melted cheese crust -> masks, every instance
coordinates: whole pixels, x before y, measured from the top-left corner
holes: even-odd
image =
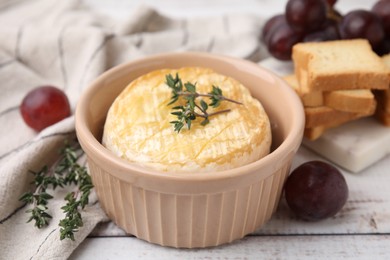
[[[206,172],[230,169],[256,161],[270,152],[271,140],[270,122],[267,115],[259,101],[251,96],[250,91],[237,81],[231,78],[217,73],[210,69],[195,67],[196,68],[166,69],[151,72],[142,76],[130,83],[116,99],[109,110],[104,128],[103,145],[120,157],[132,162],[159,170],[174,172]],[[210,117],[210,123],[204,126],[200,124],[202,117],[193,121],[190,131],[185,126],[179,133],[175,132],[173,126],[170,122],[177,119],[171,114],[173,105],[177,107],[176,103],[168,106],[172,94],[171,90],[165,83],[165,76],[169,74],[176,75],[177,72],[182,80],[183,84],[187,82],[196,83],[198,93],[207,93],[211,91],[213,85],[218,86],[222,89],[224,96],[242,102],[243,106],[224,101],[216,108],[208,107],[210,112],[231,108],[230,112]],[[209,104],[209,99],[204,100]]]

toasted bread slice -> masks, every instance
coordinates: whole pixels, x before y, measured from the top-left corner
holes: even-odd
[[[374,93],[376,99],[378,104],[377,103],[377,108],[375,114],[375,118],[384,125],[386,126],[390,126],[390,90],[389,88],[385,90],[375,90]],[[382,56],[382,60],[385,65],[388,69],[390,72],[390,54],[389,54]]]
[[[376,98],[378,102],[387,113],[390,113],[390,88],[385,89],[387,90],[376,90],[374,93]],[[390,54],[383,56],[382,59],[383,62],[390,72]]]
[[[318,107],[305,107],[305,115],[306,119],[305,126],[307,128],[311,128],[320,126],[327,127],[332,127],[337,126],[343,123],[363,117],[373,115],[375,111],[375,107],[370,108],[366,113],[354,113],[336,110],[332,108],[324,106]]]
[[[302,102],[305,107],[310,107],[325,106],[333,108],[337,110],[348,112],[361,113],[366,114],[373,110],[376,105],[374,94],[368,89],[346,90],[341,90],[331,91],[325,92],[317,91],[306,93],[302,93],[300,89],[298,81],[295,75],[291,74],[284,77],[286,81],[297,93],[300,97]]]
[[[294,89],[301,99],[302,102],[305,107],[311,107],[322,106],[324,105],[324,101],[322,92],[318,91],[313,92],[304,94],[300,91],[299,83],[295,74],[291,74],[284,77],[284,80]]]
[[[304,136],[308,139],[312,141],[317,139],[323,135],[328,129],[335,128],[343,124],[353,120],[358,119],[361,117],[365,117],[364,116],[360,116],[357,114],[354,115],[357,117],[352,118],[352,114],[350,118],[344,115],[342,115],[338,116],[332,123],[328,123],[325,127],[325,125],[321,125],[313,127],[306,127],[304,130]]]
[[[389,113],[383,109],[384,108],[380,105],[378,105],[375,112],[375,118],[385,126],[386,126],[390,127],[390,113]]]
[[[327,128],[323,126],[317,126],[319,127],[305,128],[304,131],[304,137],[305,137],[310,140],[313,141],[317,139],[322,136],[322,135],[326,130]]]
[[[381,57],[382,59],[382,60],[386,66],[390,69],[390,54],[387,54]]]
[[[306,123],[304,131],[304,136],[308,139],[313,141],[317,139],[323,135],[328,129],[334,128],[339,126],[350,121],[365,117],[370,115],[359,113],[351,113],[339,111],[332,110],[325,107],[319,108],[314,109],[305,109],[306,115]],[[382,124],[389,126],[390,124],[390,114],[382,114]]]
[[[326,92],[324,92],[324,105],[335,109],[341,111],[352,112],[357,113],[368,114],[372,111],[374,111],[376,106],[376,102],[374,94],[368,89],[358,89],[354,90],[341,90]]]
[[[381,109],[388,113],[390,113],[390,89],[386,89],[388,90],[376,90],[373,92],[377,101],[379,107],[380,105]]]
[[[387,89],[390,83],[389,72],[379,56],[373,52],[370,45],[367,40],[358,39],[352,40],[342,40],[322,42],[299,43],[294,45],[292,57],[295,65],[295,70],[302,93],[307,93],[315,91],[327,91],[353,89]]]

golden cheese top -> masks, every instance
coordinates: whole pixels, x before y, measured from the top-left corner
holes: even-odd
[[[244,165],[257,160],[269,153],[271,142],[271,133],[269,119],[260,102],[252,97],[248,89],[234,79],[217,73],[210,69],[195,67],[194,68],[168,69],[154,71],[142,76],[130,83],[116,99],[109,110],[104,128],[103,139],[103,145],[120,157],[141,165],[163,171],[178,172],[205,172],[229,169]],[[200,124],[202,117],[193,121],[190,130],[185,127],[178,133],[174,131],[174,126],[169,122],[178,119],[171,112],[176,103],[168,106],[172,95],[172,90],[166,85],[165,80],[167,74],[176,75],[177,72],[183,83],[187,82],[196,83],[197,93],[207,93],[211,91],[213,85],[220,87],[224,96],[244,104],[240,105],[224,101],[217,108],[209,107],[210,112],[227,109],[232,111],[209,117],[210,123],[204,126]],[[208,103],[209,99],[203,99]]]

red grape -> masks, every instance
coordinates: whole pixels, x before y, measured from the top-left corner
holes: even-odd
[[[386,54],[390,53],[390,37],[382,41],[380,45],[375,48],[374,50],[377,54],[381,56]]]
[[[380,0],[373,6],[372,11],[373,12],[380,17],[384,30],[385,30],[386,36],[390,38],[390,1],[388,0]]]
[[[370,43],[373,48],[379,46],[384,39],[384,30],[380,20],[378,16],[373,13],[369,11],[363,10],[355,10],[350,12],[341,19],[340,26],[340,34],[342,39],[351,39],[360,38],[367,39]]]
[[[264,26],[262,32],[262,39],[264,43],[267,43],[269,36],[275,28],[277,28],[280,24],[285,23],[285,16],[282,14],[278,14],[280,15],[276,15],[267,20],[267,21]]]
[[[267,43],[268,50],[272,56],[280,60],[291,60],[292,48],[295,44],[301,41],[303,37],[303,33],[294,31],[286,22],[279,25],[276,30],[270,32]]]
[[[309,34],[304,37],[303,41],[306,42],[310,42],[317,41],[315,42],[324,41],[336,40],[340,39],[340,36],[338,30],[338,25],[336,21],[328,18],[323,28],[319,31],[314,32]]]
[[[298,31],[305,32],[309,32],[317,30],[321,28],[322,24],[326,21],[327,7],[325,0],[289,0],[287,3],[285,12],[287,20],[292,28]]]
[[[338,169],[327,163],[319,161],[310,161],[301,165],[294,170],[287,179],[285,186],[285,194],[287,203],[293,212],[299,217],[305,220],[312,221],[319,220],[334,216],[344,205],[346,203],[348,196],[348,188],[345,179]]]
[[[24,98],[20,106],[21,114],[26,124],[35,130],[40,131],[45,128],[53,124],[58,122],[67,117],[71,114],[69,102],[67,97],[64,92],[57,88],[52,86],[43,86],[34,89],[27,94]]]

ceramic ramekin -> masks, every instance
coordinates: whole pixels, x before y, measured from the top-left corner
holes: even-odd
[[[244,60],[223,56],[200,53],[167,53],[136,60],[116,67],[98,77],[83,94],[79,101],[76,111],[76,129],[80,144],[87,155],[90,173],[101,205],[107,214],[119,227],[141,239],[165,246],[192,248],[215,246],[239,239],[261,227],[271,216],[277,207],[285,181],[290,171],[291,162],[301,142],[304,128],[304,113],[302,105],[297,95],[285,82],[272,73],[256,64]],[[235,169],[204,174],[194,173],[180,173],[160,172],[135,165],[115,156],[101,144],[102,132],[107,112],[115,97],[134,79],[153,70],[165,68],[178,68],[188,66],[201,66],[211,68],[218,72],[232,77],[243,83],[263,105],[271,121],[273,139],[272,152],[265,157],[255,162]]]

